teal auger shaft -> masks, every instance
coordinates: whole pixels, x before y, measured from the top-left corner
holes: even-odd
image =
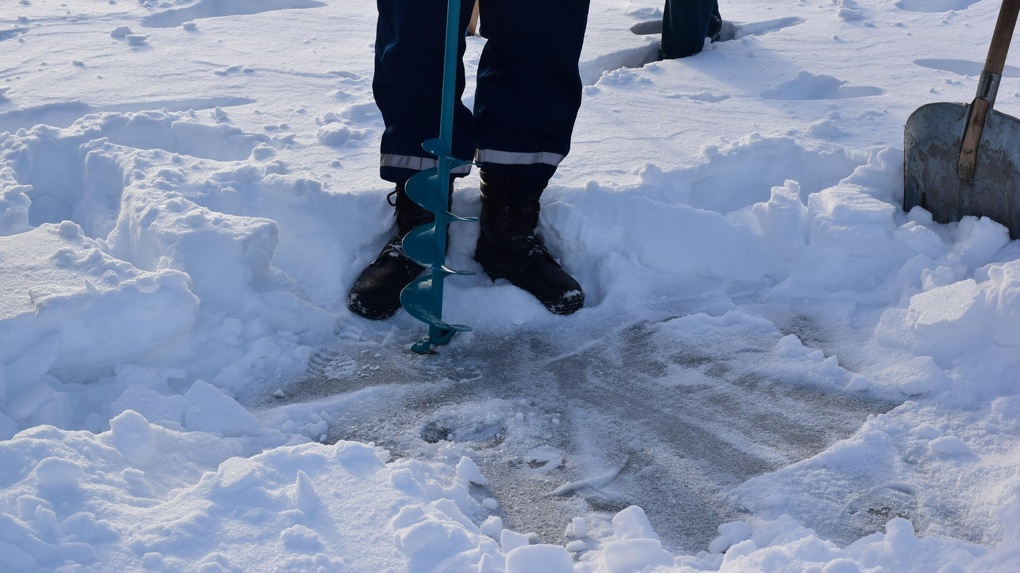
[[[400,297],[402,305],[408,313],[429,325],[429,334],[411,347],[417,353],[429,353],[434,346],[448,343],[456,332],[470,330],[468,326],[447,324],[442,318],[445,277],[454,274],[470,274],[449,269],[445,264],[447,244],[447,226],[449,222],[475,220],[455,216],[449,212],[450,174],[452,169],[467,162],[452,157],[453,120],[455,105],[458,50],[463,31],[459,28],[460,0],[448,0],[440,122],[440,132],[438,138],[423,142],[423,149],[437,157],[437,167],[425,170],[410,178],[405,187],[408,197],[435,215],[435,221],[412,230],[403,238],[403,248],[406,255],[431,271],[429,275],[417,279],[402,290]]]

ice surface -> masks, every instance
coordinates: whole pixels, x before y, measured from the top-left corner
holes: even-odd
[[[746,515],[725,493],[745,479],[808,457],[849,435],[871,414],[891,409],[894,403],[844,391],[854,376],[817,351],[809,352],[793,337],[785,337],[769,323],[731,312],[720,317],[696,313],[655,323],[640,323],[608,329],[587,348],[575,350],[538,332],[509,339],[477,335],[469,345],[455,346],[427,360],[425,372],[414,373],[398,355],[374,357],[369,350],[353,355],[321,356],[313,377],[286,391],[288,403],[331,393],[333,439],[355,439],[382,444],[399,456],[447,458],[454,451],[470,452],[473,463],[458,462],[458,474],[470,481],[476,463],[499,506],[504,524],[512,529],[537,532],[545,541],[564,542],[563,527],[575,513],[589,514],[604,522],[631,504],[646,508],[654,525],[672,547],[707,547],[719,525]]]

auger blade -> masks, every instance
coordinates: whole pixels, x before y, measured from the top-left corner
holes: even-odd
[[[449,154],[452,147],[440,138],[435,138],[424,141],[422,145],[422,149],[437,157],[445,157],[451,170],[461,166],[474,164],[472,161],[460,159]]]
[[[438,172],[437,168],[431,168],[422,171],[411,177],[405,185],[405,191],[408,197],[425,209],[434,213],[445,213],[448,209],[447,205],[448,198],[445,193],[441,193]]]
[[[444,265],[439,266],[439,270],[446,276],[454,275],[461,276],[470,276],[476,274],[472,271],[461,271],[452,269]]]
[[[452,147],[441,138],[433,138],[424,141],[422,144],[422,149],[437,157],[441,157],[447,154],[447,150]]]
[[[434,302],[435,296],[433,278],[438,275],[430,275],[414,280],[402,290],[400,296],[401,303],[404,309],[415,318],[431,326],[443,330],[454,332],[470,331],[470,327],[463,325],[452,325],[444,322],[434,309]],[[438,276],[453,274],[457,273],[439,269]]]
[[[478,222],[478,217],[464,217],[456,215],[449,211],[446,211],[442,213],[448,219],[453,221],[464,222]]]
[[[450,220],[464,222],[478,222],[478,217],[464,217],[456,215],[448,210],[449,196],[441,196],[438,170],[433,168],[422,171],[411,177],[405,185],[405,191],[410,198],[425,209],[437,214],[442,213]],[[467,165],[468,162],[461,162]]]
[[[427,268],[441,262],[436,260],[435,245],[435,223],[427,223],[427,224],[414,228],[406,234],[402,241],[402,248],[406,256],[420,265]]]
[[[444,268],[445,256],[440,259],[435,250],[436,240],[435,234],[436,228],[436,223],[428,223],[413,229],[407,233],[402,241],[402,247],[406,256],[424,267],[440,266]],[[452,220],[471,222],[476,221],[476,218],[469,218],[450,216]],[[472,272],[451,271],[451,274],[466,275],[475,274]]]
[[[410,178],[404,187],[408,197],[423,208],[435,214],[435,222],[415,228],[405,236],[403,243],[405,254],[423,266],[431,268],[431,275],[414,280],[402,290],[400,296],[401,304],[408,313],[429,325],[429,335],[411,347],[412,351],[423,354],[430,352],[433,346],[447,343],[456,332],[470,330],[468,326],[447,324],[442,320],[443,284],[446,277],[455,274],[471,274],[455,271],[445,266],[447,239],[447,226],[450,221],[473,221],[478,219],[459,217],[450,213],[451,170],[471,163],[452,157],[453,116],[457,70],[458,45],[464,35],[459,22],[460,0],[448,0],[446,19],[446,40],[444,53],[442,103],[440,111],[440,131],[438,137],[423,142],[422,148],[437,158],[437,167],[424,170]]]

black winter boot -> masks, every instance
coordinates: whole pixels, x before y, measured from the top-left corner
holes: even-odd
[[[404,236],[411,230],[434,220],[434,214],[426,210],[407,197],[403,185],[397,185],[395,191],[386,196],[389,203],[395,206],[395,213],[397,232],[371,264],[365,268],[356,280],[348,295],[347,304],[350,310],[368,319],[379,320],[390,317],[401,308],[399,293],[425,269],[404,255],[401,242]]]
[[[502,173],[481,171],[481,199],[480,234],[476,248],[475,258],[492,280],[504,278],[516,286],[532,294],[551,312],[558,314],[571,314],[583,306],[585,296],[580,286],[553,258],[544,245],[542,238],[534,233],[539,219],[539,193],[533,193],[533,197],[519,200],[509,177]]]

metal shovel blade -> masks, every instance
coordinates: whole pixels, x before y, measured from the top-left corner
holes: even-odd
[[[919,108],[908,118],[905,129],[904,209],[908,211],[918,205],[931,212],[935,221],[942,223],[957,222],[965,216],[987,216],[1009,228],[1011,239],[1020,239],[1020,120],[992,109],[988,111],[976,159],[976,168],[970,181],[964,180],[958,172],[963,137],[967,124],[970,105],[957,103],[932,103]]]

